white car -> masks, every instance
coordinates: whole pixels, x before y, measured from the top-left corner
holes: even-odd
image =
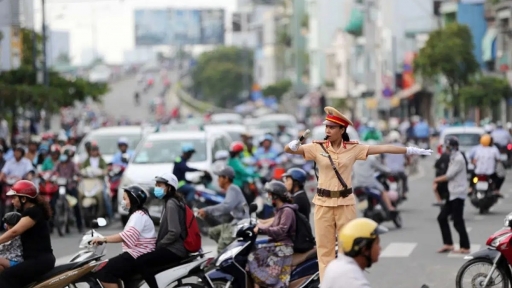
[[[309,138],[313,140],[323,140],[325,136],[325,126],[323,125],[319,125],[321,126],[317,126],[312,129],[311,134]],[[359,141],[360,139],[359,135],[356,129],[352,126],[348,126],[347,129],[347,134],[348,134],[351,141]]]
[[[444,144],[446,139],[450,137],[457,137],[459,144],[459,151],[460,151],[466,154],[474,147],[480,144],[480,137],[485,134],[485,130],[481,127],[448,127],[444,128],[440,135],[438,144],[437,149],[437,153],[436,157],[439,158],[443,151]],[[472,163],[468,163],[468,167],[469,171],[474,170],[474,166]]]
[[[207,130],[213,131],[217,130],[218,131],[223,131],[228,133],[233,141],[241,141],[241,136],[242,134],[247,132],[247,128],[243,125],[235,124],[214,124],[212,125],[206,125],[204,126],[204,130],[209,131]]]
[[[291,134],[293,138],[297,137],[298,131],[298,124],[295,116],[288,114],[270,114],[257,118],[257,129],[272,133],[276,133],[279,125],[282,125],[286,127],[287,132]]]
[[[155,177],[164,172],[173,170],[175,159],[182,155],[181,148],[182,144],[189,143],[193,145],[196,151],[193,156],[188,162],[189,166],[194,168],[211,172],[214,154],[218,151],[229,150],[231,139],[228,132],[207,130],[209,131],[181,131],[154,133],[147,135],[139,145],[129,164],[124,172],[121,180],[120,187],[124,187],[134,184],[138,184],[146,188],[153,187]],[[151,205],[148,202],[150,216],[155,219],[160,219],[162,209],[161,205]],[[118,210],[122,218],[124,224],[127,220],[127,213],[119,205]],[[187,179],[192,181],[202,174],[201,173],[187,173]],[[122,188],[118,192],[118,203],[121,203],[123,195]]]
[[[86,159],[87,155],[85,149],[85,142],[95,142],[99,147],[103,159],[108,163],[112,160],[113,157],[119,150],[117,142],[119,138],[126,137],[129,141],[129,149],[134,150],[144,135],[154,131],[155,127],[127,126],[115,126],[111,127],[105,127],[99,128],[90,132],[83,138],[78,147],[74,160],[75,163],[80,163]]]
[[[217,113],[219,114],[215,114],[211,115],[210,123],[213,124],[242,124],[243,122],[243,118],[240,114],[232,113]]]

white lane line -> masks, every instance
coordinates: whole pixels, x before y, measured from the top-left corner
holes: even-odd
[[[484,220],[486,218],[482,215],[477,215],[475,216],[474,216],[473,220],[478,221]]]
[[[469,254],[464,254],[454,253],[452,252],[448,254],[447,257],[452,258],[463,258]],[[482,245],[476,244],[471,244],[470,251],[472,253],[480,250],[481,246]],[[459,244],[454,244],[454,250],[459,250],[460,248]]]
[[[389,257],[387,258],[396,257],[394,258],[403,257],[408,257],[413,251],[417,245],[417,243],[391,243],[381,252],[380,257]]]

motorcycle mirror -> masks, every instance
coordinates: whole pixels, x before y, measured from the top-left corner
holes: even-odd
[[[249,213],[251,214],[257,211],[258,207],[256,203],[251,203],[249,206]]]
[[[100,218],[102,217],[98,218],[94,220],[93,221],[93,226],[95,223],[97,227],[95,228],[102,227],[103,227],[107,225],[107,222],[105,218]]]

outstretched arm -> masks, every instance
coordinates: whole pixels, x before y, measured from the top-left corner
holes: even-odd
[[[368,149],[368,155],[372,155],[383,154],[387,153],[390,154],[406,154],[407,152],[407,148],[393,145],[370,145]]]

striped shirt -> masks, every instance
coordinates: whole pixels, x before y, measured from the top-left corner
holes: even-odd
[[[124,229],[120,234],[121,238],[123,239],[122,248],[124,252],[128,252],[132,257],[136,258],[144,254],[154,251],[156,243],[156,236],[154,224],[150,217],[142,211],[135,211],[130,217]]]

